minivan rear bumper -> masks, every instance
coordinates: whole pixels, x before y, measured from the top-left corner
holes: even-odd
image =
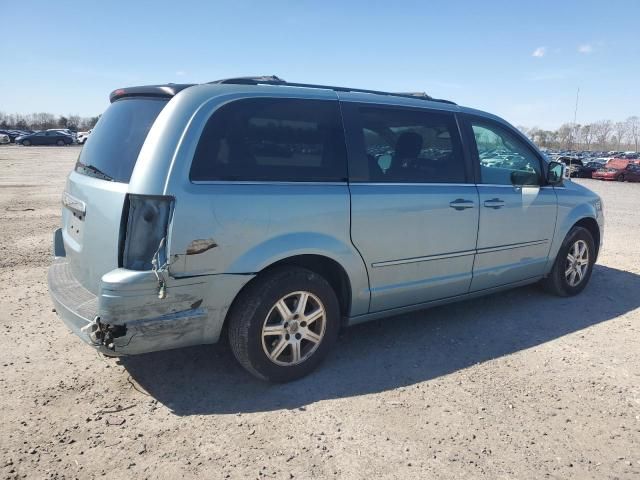
[[[54,303],[56,312],[71,331],[87,343],[96,346],[91,340],[86,329],[93,321],[97,312],[98,297],[87,290],[73,277],[64,258],[56,258],[48,271],[48,282],[50,294]]]
[[[54,260],[48,271],[49,290],[58,315],[71,331],[88,344],[109,356],[124,356],[206,343],[214,343],[218,340],[227,310],[240,290],[254,275],[207,275],[177,279],[169,278],[166,290],[166,298],[159,298],[157,280],[153,272],[144,272],[116,269],[102,276],[99,295],[95,295],[84,287],[73,275],[70,263],[60,243],[61,238],[59,229],[54,235]]]

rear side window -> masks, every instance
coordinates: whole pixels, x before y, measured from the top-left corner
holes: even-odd
[[[168,99],[155,99],[135,97],[116,101],[108,107],[96,125],[81,152],[75,168],[77,172],[103,179],[119,182],[128,183],[140,151],[150,129],[160,112],[167,103]]]
[[[195,153],[190,174],[191,181],[237,180],[243,181],[345,181],[347,177],[347,167],[344,135],[337,101],[257,98],[234,101],[216,110],[205,127]]]
[[[453,115],[443,112],[383,107],[360,107],[359,112],[360,126],[368,168],[368,181],[375,182],[410,183],[464,183],[466,180],[464,158],[456,122]]]

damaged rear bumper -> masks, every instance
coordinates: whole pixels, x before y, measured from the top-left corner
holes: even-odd
[[[157,279],[153,273],[116,269],[102,276],[99,296],[88,290],[74,277],[71,266],[66,257],[56,257],[48,272],[49,290],[58,315],[69,328],[86,343],[107,355],[114,356],[130,355],[206,343],[214,343],[218,340],[228,308],[239,291],[253,276],[225,274],[183,278],[170,278],[166,288],[166,298],[159,298]]]

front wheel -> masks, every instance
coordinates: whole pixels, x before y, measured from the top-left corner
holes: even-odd
[[[617,179],[618,181],[622,182],[626,181],[626,178],[624,174],[620,175]]]
[[[232,351],[243,367],[258,378],[276,382],[285,382],[301,378],[314,370],[327,354],[337,337],[340,324],[340,311],[336,294],[328,282],[315,272],[300,267],[281,267],[263,273],[241,292],[230,311],[228,335]]]
[[[65,146],[65,142],[63,140],[59,140],[55,143],[59,146]]]
[[[571,296],[576,295],[584,289],[589,281],[595,261],[595,244],[591,233],[583,227],[573,227],[568,234],[559,251],[552,269],[548,277],[541,281],[546,290],[558,296]]]
[[[23,146],[30,146],[31,144],[32,143],[28,140],[24,140],[22,143]]]

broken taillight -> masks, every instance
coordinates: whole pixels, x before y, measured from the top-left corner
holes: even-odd
[[[162,267],[166,261],[166,239],[173,201],[173,197],[163,196],[153,196],[129,194],[127,198],[128,206],[125,210],[126,220],[124,224],[124,234],[122,246],[122,266],[127,269],[136,270],[150,270]]]

